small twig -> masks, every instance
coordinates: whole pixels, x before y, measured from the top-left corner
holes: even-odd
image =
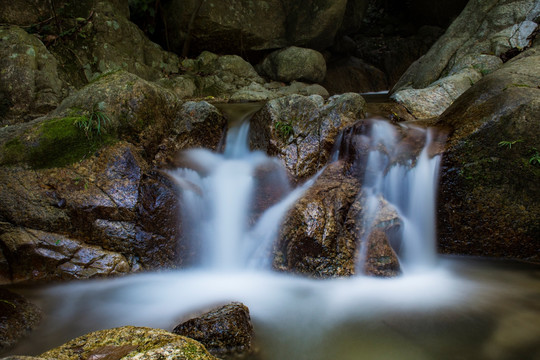
[[[59,34],[63,32],[62,31],[60,23],[58,19],[58,18],[54,4],[54,0],[49,0],[49,3],[53,14],[53,18],[54,18],[56,24],[57,30]]]

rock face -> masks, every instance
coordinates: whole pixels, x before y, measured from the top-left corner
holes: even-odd
[[[0,31],[0,66],[1,70],[0,75],[0,126],[23,122],[44,114],[55,108],[62,98],[62,84],[57,71],[57,60],[47,49],[40,40],[16,26],[1,26]]]
[[[36,306],[21,296],[5,289],[0,288],[0,351],[15,344],[15,342],[37,326],[42,316],[41,310]]]
[[[357,94],[350,93],[330,98],[326,103],[320,96],[307,96],[293,95],[270,101],[252,119],[250,130],[250,143],[252,148],[264,150],[269,155],[279,157],[292,178],[296,180],[304,179],[316,173],[329,159],[333,148],[335,139],[341,130],[364,116],[365,100]]]
[[[164,360],[212,360],[216,358],[209,354],[203,345],[194,340],[162,330],[141,327],[125,326],[118,328],[98,331],[81,336],[59,347],[43,353],[39,357],[45,359],[69,360],[77,358],[94,359],[119,359]]]
[[[380,201],[370,232],[363,223],[365,196],[361,191],[369,148],[363,141],[371,126],[371,122],[361,120],[346,129],[340,148],[339,160],[329,164],[305,193],[290,210],[283,225],[274,249],[273,267],[278,270],[303,274],[315,277],[324,277],[347,276],[358,273],[387,277],[394,276],[400,273],[399,259],[390,244],[390,239],[398,230],[401,224],[398,214],[385,200]]]
[[[483,76],[499,68],[502,64],[498,56],[513,48],[522,49],[530,45],[529,36],[537,26],[537,18],[540,14],[540,4],[536,1],[506,1],[502,3],[495,0],[475,0],[469,2],[461,14],[452,24],[445,33],[433,46],[428,53],[414,63],[401,78],[392,90],[394,99],[404,105],[418,118],[425,118],[438,116],[471,86]]]
[[[438,124],[453,129],[443,161],[439,208],[439,224],[440,250],[445,253],[511,257],[539,261],[540,248],[538,243],[540,206],[537,200],[540,196],[539,176],[540,168],[538,148],[540,133],[534,130],[540,115],[540,78],[537,70],[540,66],[539,48],[535,47],[508,62],[500,69],[486,76],[465,93],[448,108],[439,119]]]
[[[319,83],[324,80],[326,73],[326,64],[324,58],[321,53],[311,49],[301,48],[292,46],[274,52],[264,59],[262,63],[262,69],[267,76],[273,80],[287,82],[295,80],[305,81]]]
[[[167,25],[167,31],[171,47],[178,53],[182,53],[184,42],[189,32],[191,36],[191,46],[194,54],[204,50],[209,50],[214,52],[234,54],[287,47],[291,45],[300,46],[321,50],[331,45],[342,21],[347,4],[347,0],[331,1],[290,1],[269,0],[265,1],[240,1],[224,2],[216,0],[203,1],[191,0],[187,1],[171,1],[166,7],[164,13]]]
[[[365,63],[360,59],[353,57],[348,57],[329,64],[325,79],[322,84],[332,95],[350,92],[371,92],[387,90],[388,86],[385,74],[380,70],[374,67]]]
[[[234,302],[229,304],[216,308],[195,318],[185,321],[174,328],[173,333],[185,336],[201,342],[208,350],[212,354],[221,358],[232,359],[247,355],[252,352],[253,327],[250,320],[249,309],[244,305],[238,302]]]

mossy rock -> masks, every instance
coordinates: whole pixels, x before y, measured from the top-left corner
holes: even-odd
[[[46,359],[67,360],[72,360],[96,358],[103,359],[130,359],[135,358],[143,360],[215,360],[214,356],[210,355],[203,345],[194,340],[162,330],[142,327],[125,326],[117,328],[93,332],[77,338],[59,347],[43,353],[39,356]]]
[[[71,116],[60,118],[54,118],[36,121],[19,135],[8,140],[1,146],[0,165],[27,164],[36,169],[67,166],[90,156],[103,145],[112,143],[115,137],[102,131],[100,134],[89,134],[82,130],[79,124],[89,121],[87,116]]]

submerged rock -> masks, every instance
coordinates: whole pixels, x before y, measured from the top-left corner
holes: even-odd
[[[432,47],[428,53],[411,65],[392,90],[394,99],[403,104],[418,118],[438,116],[481,77],[499,68],[503,63],[498,57],[512,48],[524,49],[532,44],[529,36],[537,26],[536,20],[540,12],[540,4],[533,0],[500,2],[496,0],[475,0],[469,2],[461,14],[452,24],[445,33]],[[419,97],[422,103],[421,108],[416,104]]]
[[[0,351],[5,349],[15,344],[21,338],[26,335],[38,325],[42,317],[42,313],[40,309],[22,296],[5,289],[0,288]]]
[[[248,308],[244,305],[238,302],[234,302],[229,304],[213,309],[199,316],[186,321],[180,324],[174,328],[173,333],[185,336],[196,340],[200,342],[207,348],[209,352],[220,358],[231,359],[248,356],[252,351],[253,327],[251,321]]]
[[[540,158],[538,148],[540,140],[537,123],[540,116],[540,77],[537,70],[540,66],[539,47],[534,47],[508,62],[500,69],[486,76],[460,97],[440,118],[437,124],[452,130],[443,160],[439,207],[439,247],[442,252],[447,253],[518,258],[539,261],[540,248],[538,243],[540,208],[538,200],[540,196]]]
[[[74,339],[61,346],[44,353],[38,356],[45,359],[68,360],[83,359],[118,359],[161,360],[212,360],[216,358],[209,354],[203,345],[194,340],[162,330],[142,327],[125,326],[117,328],[93,332]]]
[[[336,138],[340,131],[364,116],[365,101],[360,95],[352,93],[331,97],[326,103],[321,96],[307,96],[293,95],[276,99],[268,102],[252,119],[250,130],[250,143],[252,148],[263,150],[271,156],[277,156],[283,164],[293,179],[301,180],[313,175],[326,164],[330,157]]]

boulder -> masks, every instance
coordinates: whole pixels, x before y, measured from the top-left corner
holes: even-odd
[[[540,14],[540,4],[533,0],[521,1],[515,0],[502,3],[495,0],[475,0],[469,2],[461,14],[452,24],[445,33],[432,47],[429,52],[414,63],[400,79],[392,90],[393,98],[407,107],[418,119],[440,115],[458,96],[462,94],[481,77],[501,66],[502,62],[489,55],[499,56],[513,48],[523,49],[531,45],[530,37],[537,25],[535,21]],[[414,108],[415,98],[424,99],[424,104],[421,109]],[[467,85],[467,78],[471,79]]]
[[[330,157],[336,137],[342,129],[352,124],[364,116],[365,101],[360,95],[353,93],[348,93],[342,95],[331,97],[326,103],[321,96],[309,96],[291,95],[270,101],[252,118],[250,130],[250,143],[252,148],[262,150],[271,156],[277,156],[289,173],[292,179],[299,181],[313,175],[326,164]]]
[[[174,328],[173,333],[185,336],[198,341],[205,346],[211,354],[223,359],[232,359],[246,356],[252,353],[253,327],[250,317],[248,308],[241,303],[234,302],[213,309],[199,316],[183,322]]]
[[[21,338],[37,327],[42,317],[42,313],[40,309],[22,296],[0,287],[0,350],[3,350],[15,344]]]
[[[0,103],[0,126],[24,122],[44,114],[55,108],[63,97],[62,84],[57,71],[58,64],[56,58],[52,55],[38,38],[29,34],[17,26],[1,26],[0,31],[0,69],[0,95],[2,99]]]
[[[0,241],[6,250],[6,256],[10,261],[11,281],[15,283],[20,282],[38,282],[79,279],[111,276],[125,274],[130,271],[130,267],[126,259],[119,254],[102,250],[101,248],[87,245],[63,235],[25,228],[13,228],[9,230],[3,230],[0,236]]]
[[[325,78],[322,84],[328,91],[332,95],[350,92],[357,92],[361,93],[387,90],[388,86],[385,73],[371,65],[369,65],[357,58],[353,57],[348,57],[329,63]]]
[[[387,277],[396,276],[401,272],[398,257],[390,245],[389,238],[397,229],[400,223],[397,212],[384,201],[380,201],[380,209],[370,229],[365,228],[362,219],[364,212],[360,178],[349,172],[351,165],[342,160],[328,165],[323,172],[289,212],[281,230],[274,251],[273,267],[277,270],[298,273],[320,278],[354,275],[358,272],[369,275]]]
[[[306,47],[321,50],[331,45],[340,26],[345,12],[347,1],[314,1],[310,0],[298,1],[285,1],[271,0],[262,2],[236,1],[226,3],[221,1],[211,0],[203,1],[191,0],[187,1],[170,1],[165,6],[164,16],[167,26],[166,30],[171,48],[180,55],[184,48],[184,43],[189,36],[192,53],[198,53],[204,50],[208,50],[219,53],[237,54],[252,53],[264,50],[280,48],[292,45]]]
[[[261,66],[264,74],[273,80],[286,82],[290,82],[294,80],[306,81],[310,82],[319,83],[324,80],[326,73],[326,63],[324,58],[321,53],[311,49],[301,48],[295,46],[291,46],[274,52],[264,59]]]
[[[500,69],[484,77],[452,104],[440,117],[437,124],[452,130],[443,160],[438,216],[439,220],[439,249],[444,253],[476,255],[527,259],[539,261],[540,249],[538,243],[540,206],[537,200],[540,196],[540,188],[538,180],[540,169],[538,146],[540,142],[540,134],[537,130],[537,120],[540,116],[540,78],[537,70],[540,66],[540,53],[537,46],[511,60]]]
[[[188,101],[182,105],[175,117],[170,130],[159,146],[159,150],[154,159],[154,164],[160,167],[163,167],[175,163],[180,151],[192,148],[204,148],[217,150],[225,134],[227,126],[227,120],[219,110],[214,106],[205,101],[196,102],[194,101]]]
[[[217,359],[208,353],[204,346],[194,340],[159,329],[154,329],[142,327],[125,326],[117,328],[93,332],[79,337],[38,356],[45,359],[69,360],[81,358],[88,359],[129,359],[152,360],[212,360]]]

